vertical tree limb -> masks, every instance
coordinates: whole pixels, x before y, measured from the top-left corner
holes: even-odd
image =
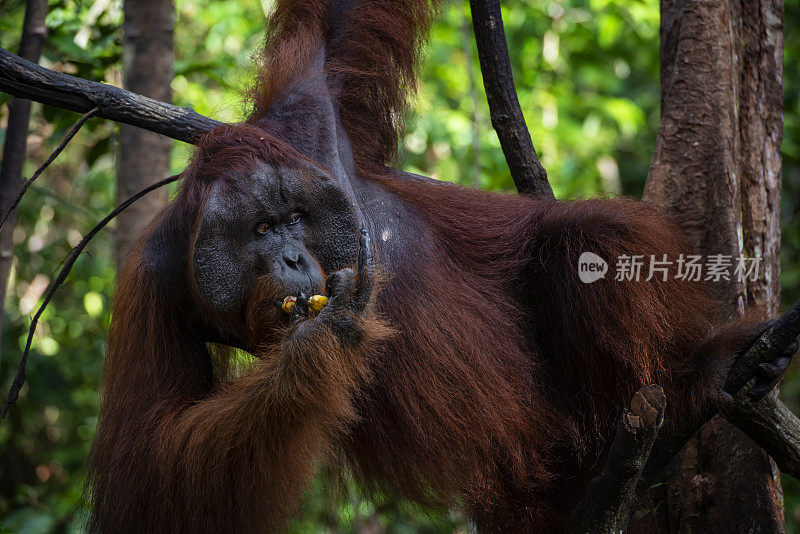
[[[25,99],[15,98],[8,103],[9,113],[4,143],[2,164],[0,168],[0,213],[6,213],[16,196],[22,181],[22,174],[26,151],[31,102]],[[47,34],[45,20],[48,9],[48,0],[27,0],[19,52],[20,56],[32,62],[38,62]],[[4,320],[4,305],[9,274],[13,257],[13,233],[16,221],[16,213],[0,232],[0,331]]]
[[[780,178],[782,6],[780,0],[662,0],[661,5],[661,51],[662,121],[643,199],[663,205],[687,233],[698,254],[762,259],[757,280],[744,282],[733,278],[713,284],[716,296],[727,304],[730,317],[743,313],[746,307],[763,307],[772,315],[779,309],[779,220]],[[691,439],[669,469],[667,499],[657,508],[662,520],[679,532],[762,530],[781,531],[784,527],[777,471],[764,451],[722,418],[715,418]]]
[[[164,102],[171,101],[171,83],[173,76],[173,41],[174,7],[172,0],[124,0],[123,5],[123,82],[125,89]],[[119,201],[129,197],[169,172],[171,143],[169,138],[122,123],[119,128],[119,155],[117,173],[117,194]],[[152,219],[167,203],[168,191],[164,188],[144,198],[120,214],[115,231],[117,267],[121,268],[137,239]]]
[[[501,13],[499,0],[470,0],[473,24],[484,85],[487,96],[492,124],[498,135],[502,149],[518,191],[544,197],[554,198],[546,172],[539,160],[533,145],[529,131],[524,119],[514,84]]]

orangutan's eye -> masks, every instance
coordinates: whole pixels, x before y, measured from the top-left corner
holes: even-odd
[[[262,223],[257,226],[256,225],[255,231],[257,234],[264,235],[269,232],[270,228],[270,227],[268,223]]]
[[[294,212],[291,217],[289,224],[292,225],[296,224],[300,221],[301,217],[300,213]]]

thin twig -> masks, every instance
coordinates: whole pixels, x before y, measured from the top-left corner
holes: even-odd
[[[87,121],[99,112],[99,108],[95,107],[83,115],[79,121],[74,125],[61,142],[45,161],[23,185],[16,198],[4,215],[1,223],[0,221],[0,231],[2,231],[10,216],[14,211],[28,189],[44,170],[51,164]]]
[[[17,373],[13,382],[1,418],[5,418],[9,408],[15,404],[20,390],[25,380],[25,369],[32,341],[38,321],[47,306],[58,288],[65,280],[80,255],[92,238],[120,213],[140,198],[150,192],[180,179],[181,175],[173,175],[151,185],[135,194],[122,203],[97,224],[92,229],[68,255],[56,278],[49,288],[42,303],[33,317],[30,325],[25,347]]]

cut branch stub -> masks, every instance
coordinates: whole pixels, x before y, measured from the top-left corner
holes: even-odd
[[[189,143],[195,143],[201,135],[222,123],[199,114],[189,108],[178,107],[133,93],[108,84],[92,82],[50,70],[25,60],[0,47],[0,91],[19,97],[82,113],[98,108],[97,116],[138,127]]]
[[[601,474],[590,482],[587,493],[568,518],[566,531],[569,533],[592,534],[623,532],[628,522],[630,515],[636,508],[638,502],[636,489],[659,431],[663,423],[666,401],[663,391],[658,385],[648,385],[637,391],[621,420]]]

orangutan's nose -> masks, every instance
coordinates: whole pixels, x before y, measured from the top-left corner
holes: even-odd
[[[285,263],[289,268],[299,270],[303,267],[303,260],[301,255],[296,251],[283,251],[283,259]]]

